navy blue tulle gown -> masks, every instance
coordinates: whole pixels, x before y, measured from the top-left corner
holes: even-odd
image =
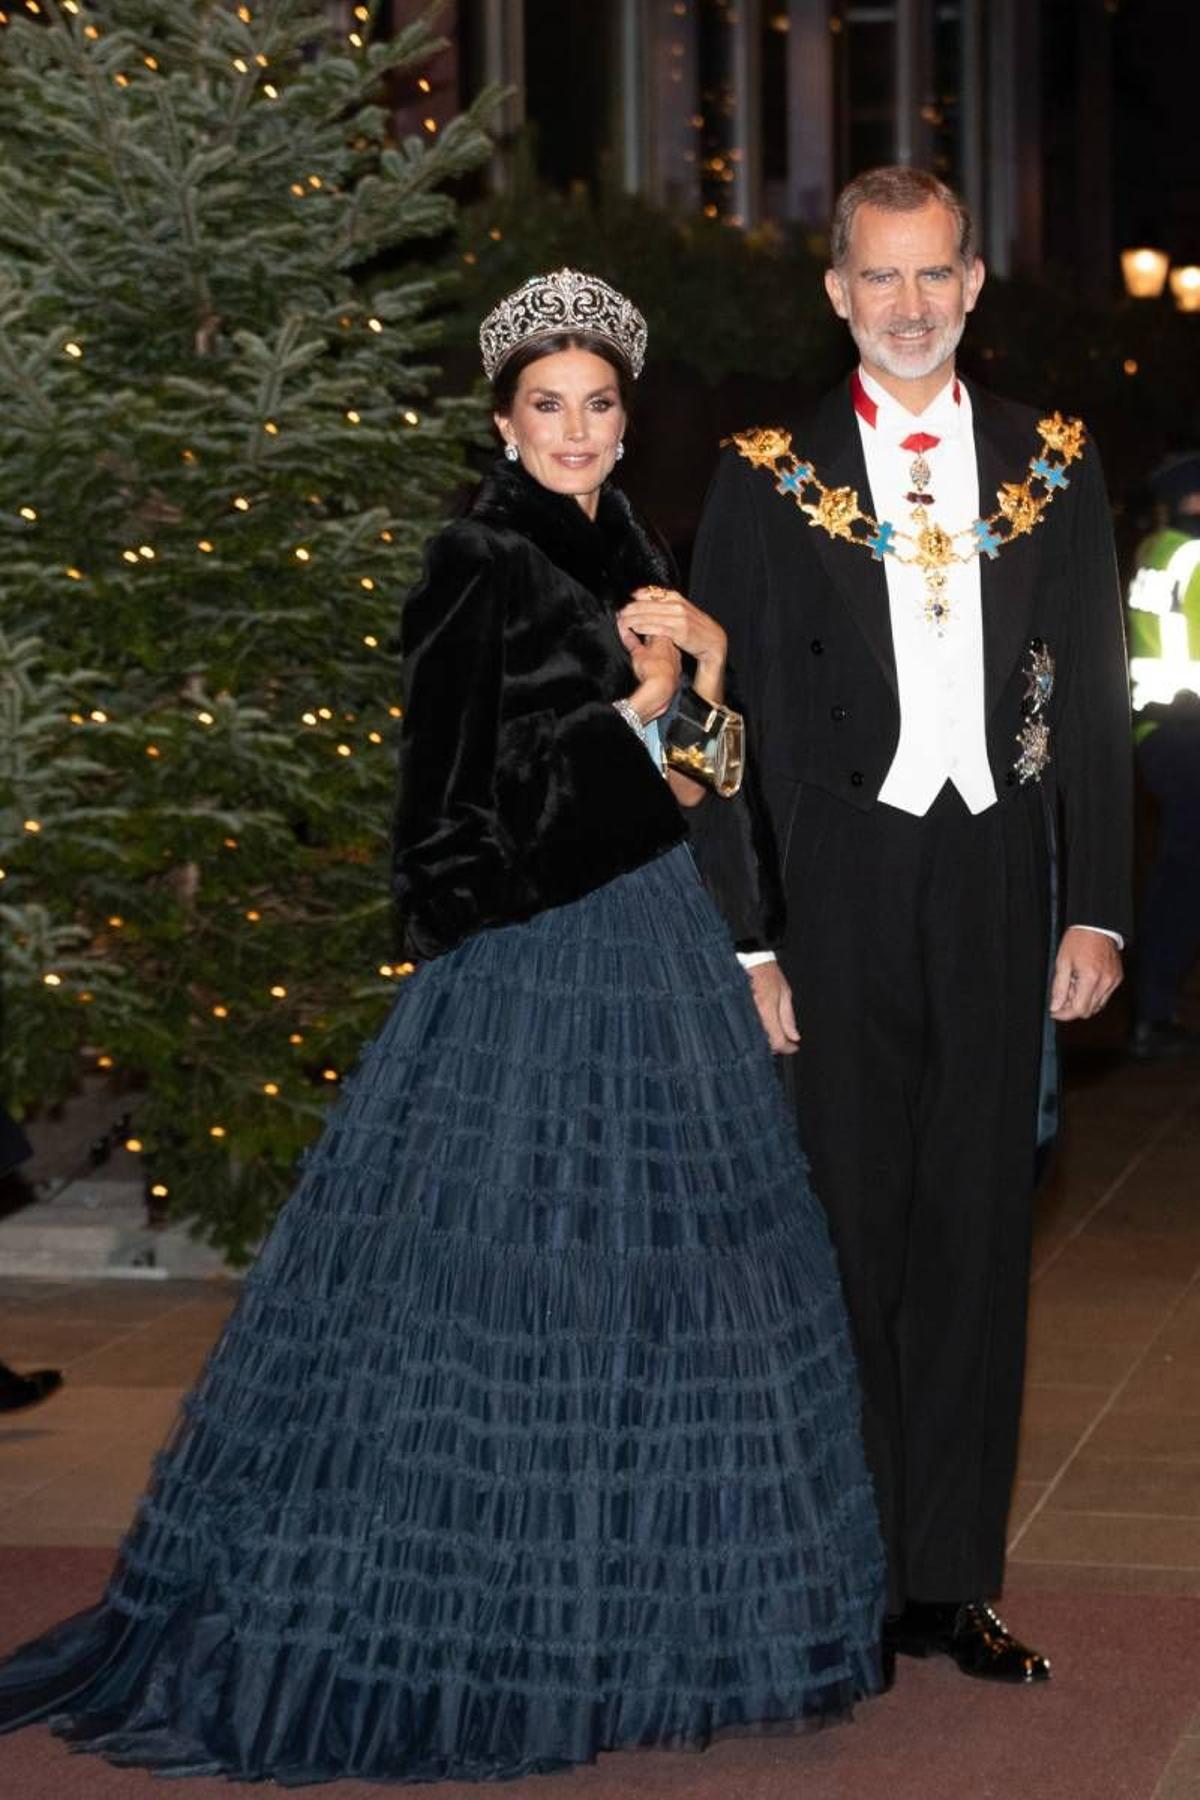
[[[305,1783],[350,1776],[396,1781],[509,1778],[587,1761],[608,1748],[701,1747],[718,1733],[793,1728],[841,1716],[877,1686],[883,1560],[859,1437],[856,1381],[833,1255],[743,971],[684,844],[574,900],[521,923],[480,931],[409,978],[334,1109],[154,1470],[101,1605],[53,1629],[0,1666],[0,1725],[47,1719],[73,1746],[161,1772]]]

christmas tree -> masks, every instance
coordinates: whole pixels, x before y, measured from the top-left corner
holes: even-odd
[[[336,1086],[395,994],[386,846],[394,795],[398,673],[391,650],[399,601],[482,427],[479,399],[430,399],[445,280],[430,273],[431,242],[454,224],[446,184],[485,159],[489,96],[420,137],[391,142],[386,97],[415,87],[437,44],[429,14],[385,42],[373,34],[371,8],[356,6],[345,24],[314,1],[25,0],[25,12],[0,11],[0,526],[0,905],[7,948],[1,1086],[16,1111],[63,1095],[89,1065],[127,1072],[149,1187],[236,1258],[259,1238]]]

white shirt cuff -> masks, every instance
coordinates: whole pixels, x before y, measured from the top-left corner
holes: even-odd
[[[1125,941],[1122,934],[1114,930],[1091,925],[1082,924],[1072,928],[1093,931],[1110,939],[1117,945],[1118,949],[1123,950],[1125,946]]]
[[[753,952],[737,952],[739,963],[747,970],[777,960],[775,952],[768,950]]]

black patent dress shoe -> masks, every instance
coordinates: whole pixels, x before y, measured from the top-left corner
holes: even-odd
[[[1026,1685],[1050,1680],[1051,1668],[1048,1659],[1014,1638],[995,1611],[984,1602],[936,1603],[909,1601],[903,1612],[884,1620],[884,1646],[895,1654],[922,1657],[942,1653],[952,1658],[962,1672],[980,1679]]]
[[[62,1376],[59,1371],[47,1369],[34,1371],[24,1377],[8,1370],[0,1377],[0,1413],[21,1410],[37,1404],[47,1398],[62,1386]]]

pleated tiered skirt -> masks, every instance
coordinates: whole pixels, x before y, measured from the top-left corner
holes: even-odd
[[[0,1725],[47,1717],[70,1742],[122,1764],[296,1784],[348,1776],[386,1780],[501,1779],[586,1761],[612,1747],[701,1747],[719,1732],[792,1728],[841,1716],[877,1686],[882,1558],[859,1437],[855,1375],[831,1249],[741,968],[684,848],[523,926],[487,931],[412,977],[339,1101],[155,1470],[102,1605],[53,1630],[0,1667]]]

